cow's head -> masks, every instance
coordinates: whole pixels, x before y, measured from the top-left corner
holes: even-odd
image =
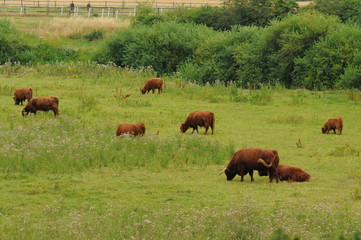
[[[218,175],[220,175],[224,172],[226,174],[228,182],[229,181],[231,181],[237,174],[237,172],[234,172],[230,171],[227,167],[225,168],[224,168],[220,174]]]
[[[321,126],[322,133],[325,133],[327,129],[326,128],[324,125],[322,128]]]
[[[146,93],[146,89],[144,88],[140,88],[141,93],[144,94]]]
[[[268,176],[269,174],[267,169],[261,169],[263,170],[258,170],[259,177],[260,176]]]
[[[22,111],[22,116],[28,115],[29,113],[29,112],[26,108],[26,106]]]
[[[183,133],[187,131],[188,127],[185,123],[182,123],[180,127],[181,132]]]

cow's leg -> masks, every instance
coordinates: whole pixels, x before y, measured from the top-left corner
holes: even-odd
[[[207,134],[209,127],[210,126],[206,126],[205,129],[205,134]]]
[[[244,180],[244,176],[243,172],[239,175],[241,176],[241,180],[239,181],[243,182]]]
[[[197,132],[197,134],[199,134],[198,127],[198,125],[195,129]]]
[[[153,88],[152,90],[152,94],[154,94],[155,93],[155,89]]]
[[[253,174],[253,170],[251,170],[250,169],[249,174],[251,177],[251,181],[254,182]]]
[[[334,134],[336,134],[336,129],[335,128],[331,129],[333,130]]]
[[[341,135],[342,134],[342,130],[341,126],[338,130],[338,135]]]

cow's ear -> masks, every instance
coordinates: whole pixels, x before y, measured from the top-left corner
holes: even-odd
[[[272,150],[272,152],[276,155],[278,155],[278,152],[276,150]]]

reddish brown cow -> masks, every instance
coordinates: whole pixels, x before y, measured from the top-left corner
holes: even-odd
[[[272,182],[274,178],[278,184],[279,180],[277,169],[279,163],[279,159],[277,151],[258,148],[248,148],[246,149],[242,149],[236,152],[232,157],[228,165],[221,173],[225,173],[228,181],[232,180],[237,174],[241,176],[241,181],[244,182],[244,175],[249,173],[251,177],[251,181],[254,181],[253,174],[254,169],[259,172],[261,177],[269,174],[269,182]],[[266,172],[268,174],[262,174]]]
[[[322,133],[328,134],[332,129],[335,134],[336,134],[336,128],[338,131],[338,135],[340,135],[342,134],[343,126],[343,119],[341,118],[331,118],[333,119],[328,119],[322,128],[321,127]]]
[[[24,116],[30,114],[28,113],[32,113],[36,114],[37,111],[48,111],[50,110],[54,112],[54,116],[58,116],[59,115],[59,111],[58,108],[59,102],[58,98],[54,97],[40,97],[36,98],[32,98],[25,107],[22,111],[22,115]]]
[[[29,100],[28,101],[32,98],[33,94],[32,89],[30,88],[18,88],[20,89],[16,89],[13,96],[13,99],[15,103],[15,105],[19,105],[19,102],[22,106],[25,100]]]
[[[196,129],[197,133],[199,133],[198,128],[198,126],[203,127],[205,127],[205,134],[207,134],[209,127],[211,127],[212,133],[213,135],[214,133],[215,118],[214,113],[206,111],[194,111],[196,112],[191,112],[187,118],[183,124],[182,122],[180,129],[182,133],[186,132],[189,128],[193,128],[192,134]]]
[[[163,92],[163,80],[159,78],[152,78],[154,79],[149,79],[145,84],[143,88],[140,89],[142,94],[149,93],[149,92],[151,89],[153,94],[154,93],[156,88],[157,90],[158,88],[158,94],[162,92]]]
[[[310,180],[311,176],[307,173],[302,170],[302,169],[285,165],[278,165],[277,169],[279,177],[281,181],[296,182],[305,182]]]
[[[119,123],[116,131],[116,135],[118,136],[126,134],[129,134],[135,136],[139,136],[137,135],[143,136],[145,133],[145,124],[143,123],[121,123],[120,125]]]

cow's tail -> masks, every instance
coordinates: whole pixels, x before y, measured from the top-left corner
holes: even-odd
[[[212,134],[214,134],[215,122],[215,118],[214,113],[210,114],[212,115],[211,124]]]

